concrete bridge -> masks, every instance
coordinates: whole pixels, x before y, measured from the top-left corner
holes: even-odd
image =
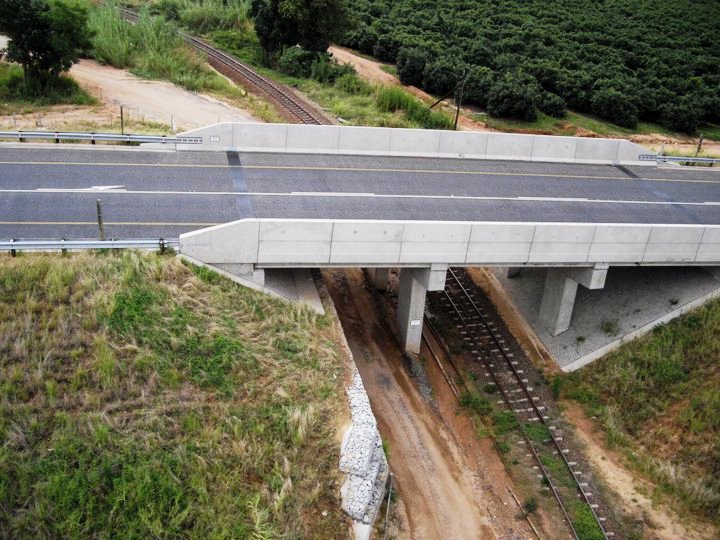
[[[720,173],[715,169],[660,167],[639,160],[644,148],[624,140],[353,127],[252,124],[217,124],[185,134],[204,137],[203,151],[177,151],[150,147],[136,148],[0,145],[0,238],[87,238],[97,236],[96,199],[102,198],[106,238],[180,237],[182,254],[260,284],[277,268],[356,266],[371,268],[380,282],[390,267],[402,267],[399,318],[407,350],[418,350],[425,291],[442,288],[447,266],[550,267],[540,308],[544,323],[555,335],[569,326],[576,287],[601,288],[611,265],[720,265]]]
[[[720,175],[713,171],[660,170],[639,160],[644,149],[627,141],[499,134],[323,126],[220,124],[185,134],[203,136],[216,150],[318,155],[330,163],[341,163],[350,156],[379,156],[354,168],[356,193],[317,190],[325,206],[313,208],[314,219],[255,217],[184,234],[180,237],[182,254],[262,284],[266,269],[289,267],[363,266],[372,269],[378,286],[384,285],[390,267],[401,267],[398,318],[405,349],[419,353],[426,291],[444,289],[447,266],[506,266],[510,274],[525,266],[549,266],[540,312],[542,321],[555,336],[569,328],[578,284],[593,290],[603,288],[610,265],[720,265]],[[387,156],[414,156],[423,164],[412,169],[382,167]],[[398,190],[389,192],[391,206],[375,190],[384,179]],[[419,206],[401,219],[390,219],[410,200]],[[495,186],[493,194],[474,194],[480,184]],[[339,164],[332,174],[339,178],[353,168]],[[313,171],[318,159],[305,157],[306,168]],[[516,162],[513,167],[497,168],[498,162]],[[510,197],[507,184],[516,185],[521,184]],[[304,204],[295,215],[309,215]],[[363,207],[347,202],[360,197]],[[408,194],[408,182],[417,192]],[[531,196],[519,195],[529,188]]]

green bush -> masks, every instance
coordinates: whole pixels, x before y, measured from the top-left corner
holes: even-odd
[[[540,98],[540,101],[538,107],[543,113],[556,118],[563,118],[567,112],[565,101],[558,95],[547,92],[543,92]]]
[[[613,88],[602,88],[593,93],[591,101],[592,112],[620,126],[628,128],[635,128],[638,120],[638,109],[632,102],[627,95]]]
[[[488,67],[476,66],[470,69],[466,80],[463,97],[464,102],[477,105],[484,108],[487,107],[489,94],[495,79],[494,74]]]
[[[427,56],[425,52],[418,48],[409,48],[405,47],[400,49],[397,56],[397,70],[400,81],[404,84],[417,86],[421,86],[425,67],[427,60]]]
[[[463,74],[464,67],[456,59],[448,59],[443,57],[439,59],[426,63],[423,73],[423,88],[429,92],[439,96],[444,95],[451,91],[460,81]]]
[[[702,111],[699,105],[691,99],[687,98],[683,98],[676,103],[670,104],[665,104],[660,107],[660,114],[661,122],[670,129],[688,134],[692,134],[696,132],[702,115]]]
[[[488,97],[488,111],[492,116],[501,117],[510,117],[533,122],[537,117],[537,108],[540,97],[540,91],[536,80],[531,76],[521,73],[507,73],[492,86]]]
[[[492,407],[489,401],[476,393],[466,392],[460,396],[460,405],[463,407],[468,409],[481,416],[489,414],[492,410]]]

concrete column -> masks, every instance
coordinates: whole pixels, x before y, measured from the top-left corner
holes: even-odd
[[[589,289],[600,289],[604,287],[609,266],[605,264],[598,264],[591,268],[548,268],[540,310],[540,320],[554,337],[568,330],[571,321],[578,284],[580,284]]]
[[[374,284],[375,288],[381,291],[387,291],[389,284],[389,280],[390,268],[375,268],[373,269],[368,269],[371,278]]]
[[[434,264],[429,268],[403,268],[400,274],[400,284],[398,300],[397,318],[399,326],[401,345],[406,352],[419,354],[421,345],[423,320],[426,295],[427,290],[444,290],[447,265],[438,265]]]
[[[506,270],[506,277],[509,278],[513,278],[519,275],[521,270],[521,267],[507,267]]]
[[[563,269],[550,268],[547,273],[540,311],[540,319],[553,336],[557,335],[568,330],[571,321],[578,283],[567,276]]]
[[[425,269],[406,268],[401,271],[398,301],[397,319],[399,325],[401,345],[406,352],[419,354],[421,345],[423,317],[427,290],[421,282],[421,275]]]

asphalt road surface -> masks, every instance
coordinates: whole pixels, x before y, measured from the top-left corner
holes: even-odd
[[[107,238],[174,238],[183,232],[248,217],[282,218],[387,219],[615,223],[720,224],[720,170],[703,168],[633,167],[451,159],[249,153],[150,151],[142,148],[82,149],[76,147],[0,145],[0,239],[97,238],[96,200],[101,198]]]

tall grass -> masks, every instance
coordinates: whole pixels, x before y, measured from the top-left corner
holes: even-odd
[[[563,383],[563,395],[584,404],[589,414],[600,417],[609,444],[628,450],[628,459],[659,484],[663,491],[676,495],[688,509],[713,520],[720,519],[720,382],[720,300],[714,300],[699,309],[656,329],[650,334],[625,346],[601,360],[569,376]]]
[[[314,313],[241,288],[210,271],[184,266],[178,259],[126,252],[122,255],[100,255],[0,257],[0,538],[99,538],[336,538],[345,521],[337,497],[337,455],[333,419],[343,404],[342,372],[328,323]]]
[[[379,86],[376,92],[376,99],[378,107],[381,111],[391,112],[402,111],[408,119],[428,129],[453,129],[454,125],[453,120],[447,115],[441,112],[429,110],[427,106],[420,100],[409,94],[399,87],[395,86]]]
[[[203,33],[215,30],[238,28],[249,25],[249,14],[250,2],[246,0],[162,0],[153,8],[158,12],[170,20],[175,20],[187,28]]]

